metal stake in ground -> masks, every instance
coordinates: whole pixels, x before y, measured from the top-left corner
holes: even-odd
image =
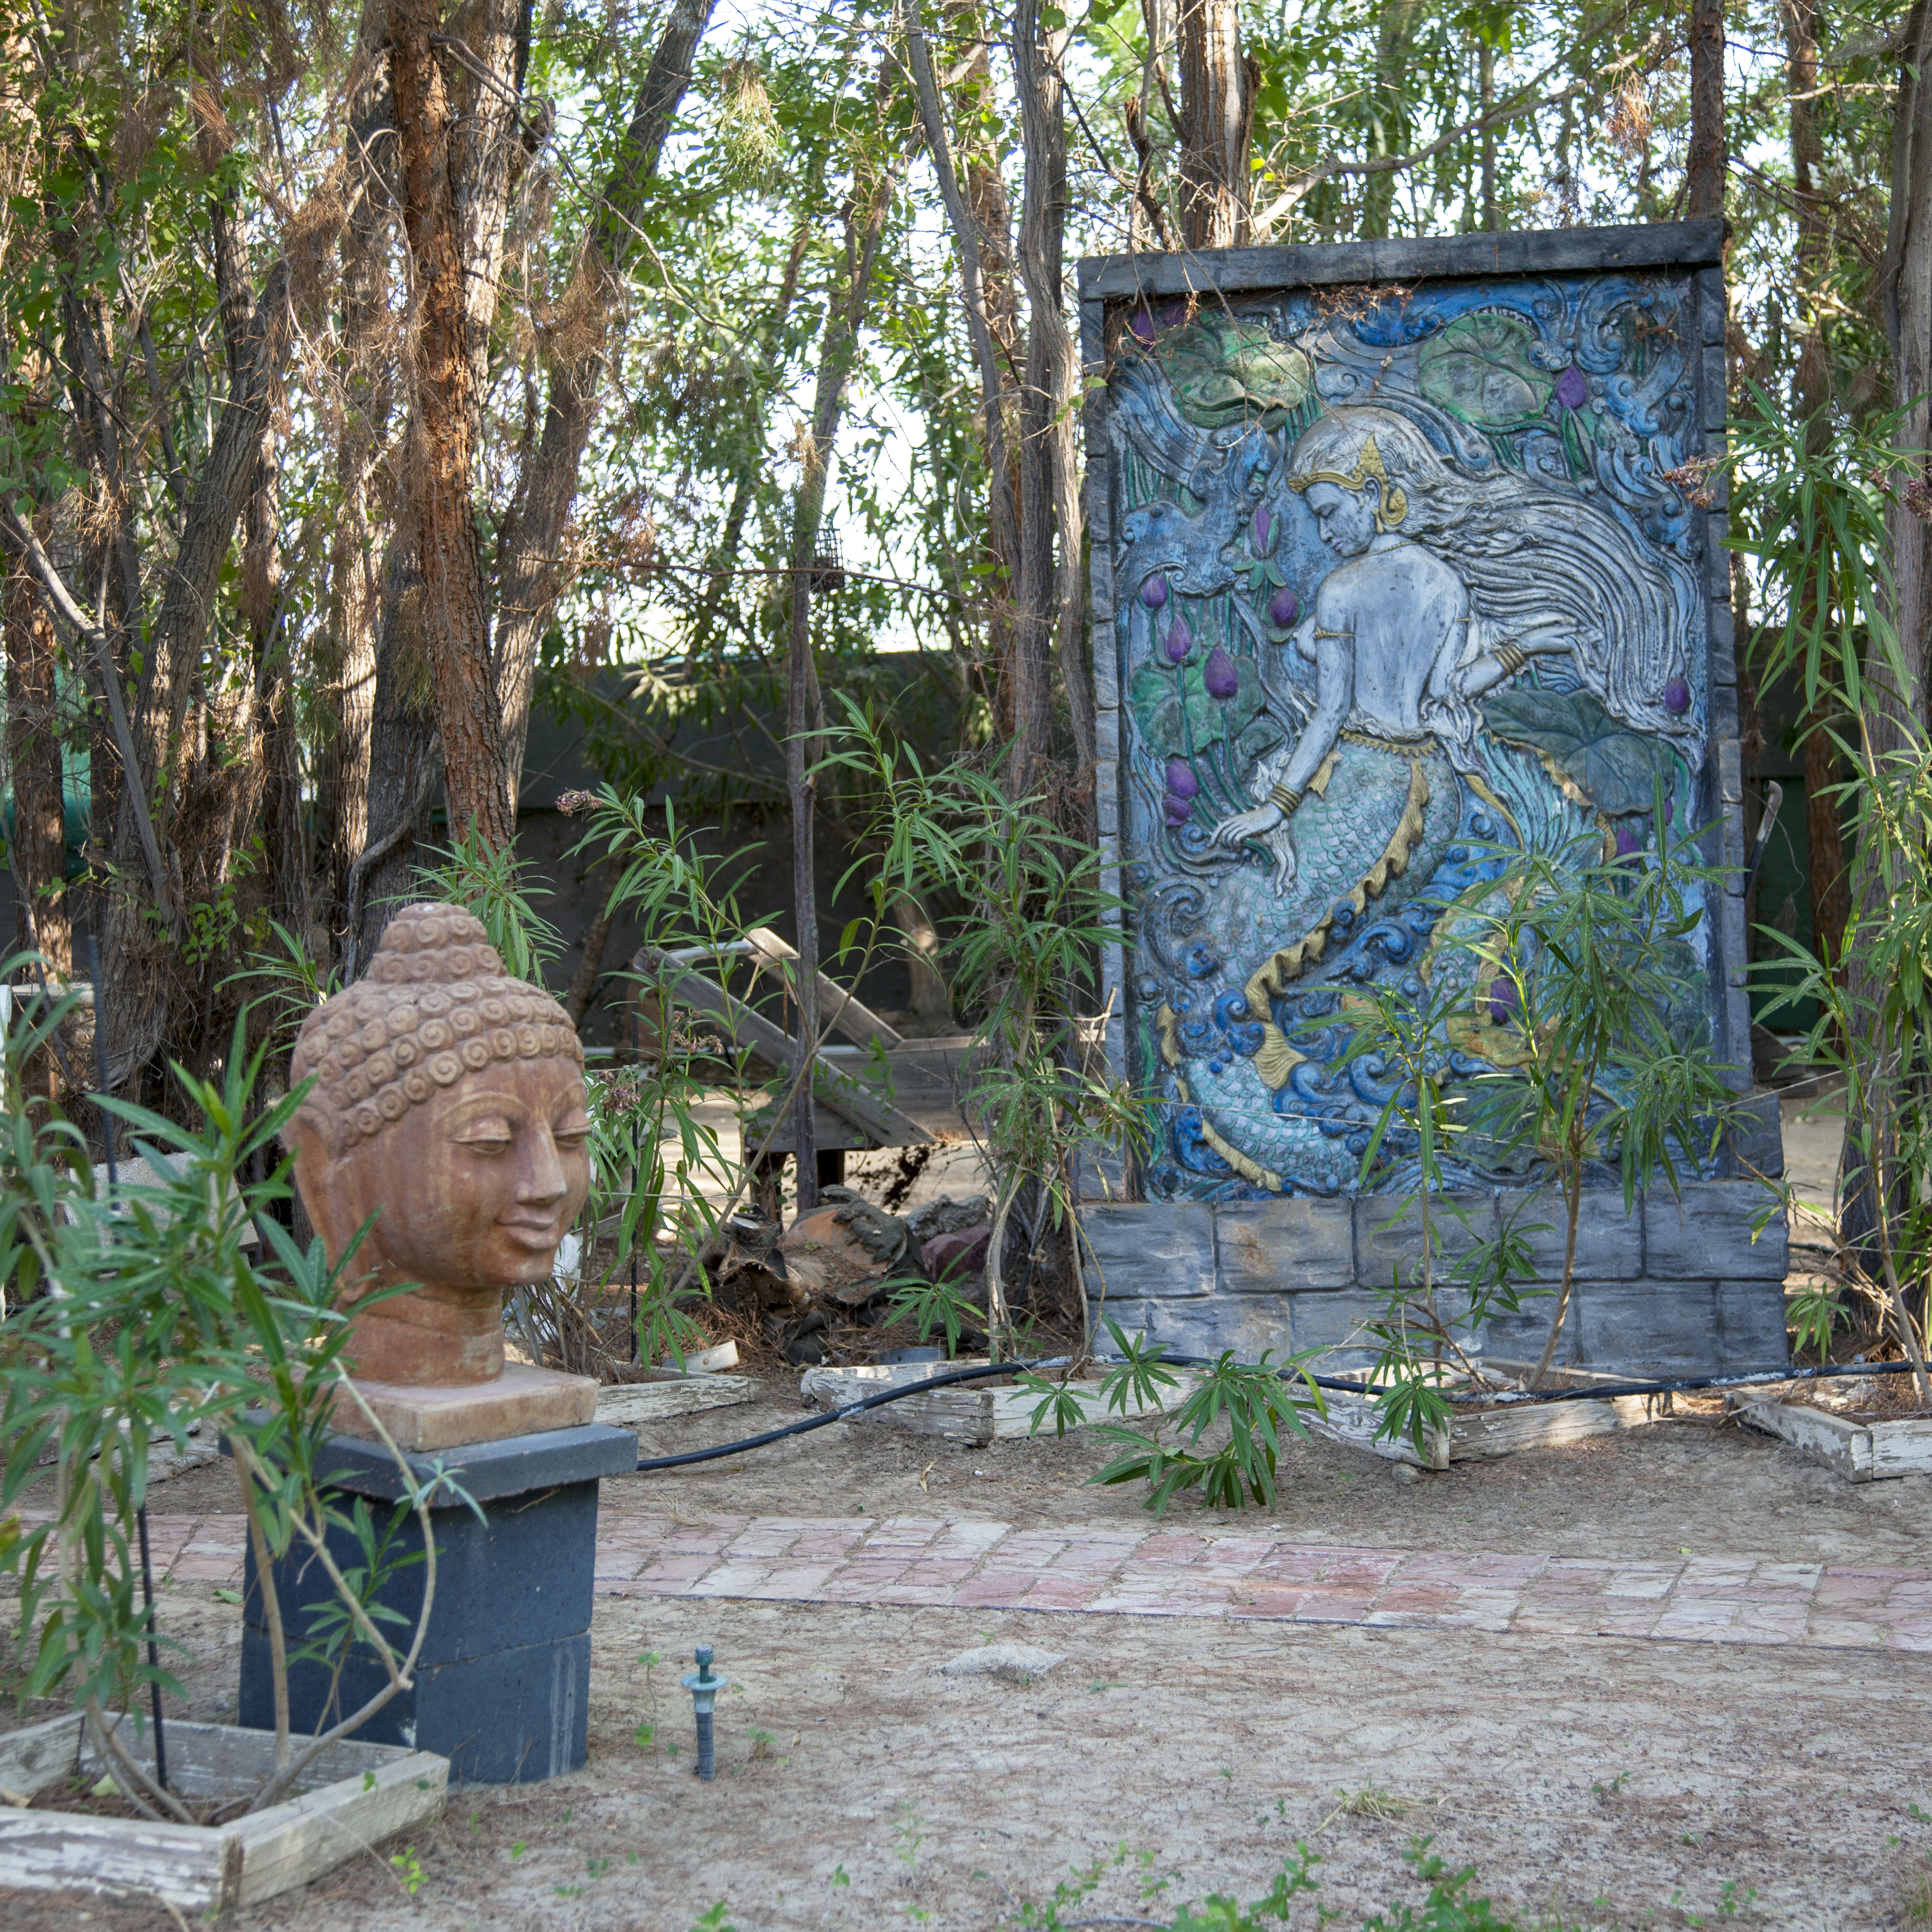
[[[715,1775],[713,1710],[716,1696],[729,1684],[726,1677],[712,1673],[713,1648],[710,1645],[699,1645],[694,1652],[697,1670],[683,1674],[680,1682],[693,1695],[696,1721],[698,1756],[696,1774],[701,1780],[711,1781]]]

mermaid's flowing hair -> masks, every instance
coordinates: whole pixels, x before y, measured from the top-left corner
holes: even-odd
[[[1328,413],[1296,440],[1288,466],[1292,481],[1373,476],[1379,466],[1382,506],[1396,532],[1440,556],[1466,583],[1473,610],[1500,641],[1556,628],[1568,631],[1576,674],[1613,715],[1642,730],[1680,738],[1696,728],[1694,717],[1672,716],[1662,701],[1670,680],[1688,674],[1690,617],[1696,588],[1690,570],[1676,559],[1658,559],[1618,519],[1574,488],[1556,486],[1506,470],[1473,478],[1437,451],[1419,427],[1394,410],[1370,406],[1341,406]]]

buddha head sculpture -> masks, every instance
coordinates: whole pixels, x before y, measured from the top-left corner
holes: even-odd
[[[396,1384],[440,1388],[490,1382],[503,1372],[502,1307],[506,1290],[549,1274],[559,1243],[582,1207],[590,1182],[583,1052],[570,1017],[539,988],[507,975],[480,922],[458,907],[422,902],[395,914],[363,980],[326,1000],[304,1022],[294,1053],[292,1079],[320,1076],[286,1132],[301,1198],[333,1262],[339,1261],[367,1219],[376,1220],[350,1266],[350,1303],[380,1286],[417,1284],[356,1316],[350,1354],[358,1377]]]

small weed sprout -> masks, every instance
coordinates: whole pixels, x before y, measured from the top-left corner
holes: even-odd
[[[403,1852],[391,1856],[388,1862],[406,1894],[413,1899],[424,1882],[424,1873],[415,1847],[412,1845],[406,1847]]]

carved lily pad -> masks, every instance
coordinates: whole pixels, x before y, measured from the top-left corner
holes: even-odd
[[[1676,782],[1676,758],[1669,745],[1635,732],[1610,714],[1593,694],[1583,691],[1562,693],[1520,688],[1492,696],[1483,707],[1487,726],[1499,739],[1537,751],[1554,775],[1566,779],[1587,801],[1610,817],[1652,809],[1655,784],[1660,782],[1668,796]]]
[[[1543,416],[1556,386],[1556,376],[1537,366],[1532,356],[1538,338],[1528,323],[1514,316],[1485,310],[1462,316],[1421,346],[1418,352],[1418,385],[1424,394],[1468,424],[1489,430],[1501,431],[1520,428]]]
[[[1312,390],[1312,366],[1304,352],[1275,340],[1264,324],[1238,321],[1216,313],[1205,315],[1162,340],[1158,350],[1181,412],[1198,428],[1216,428],[1246,422],[1276,429],[1307,400]]]

